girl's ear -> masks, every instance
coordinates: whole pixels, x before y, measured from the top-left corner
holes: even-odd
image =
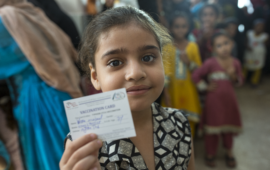
[[[91,81],[96,90],[101,90],[100,82],[99,82],[96,70],[90,62],[89,65],[90,71]]]

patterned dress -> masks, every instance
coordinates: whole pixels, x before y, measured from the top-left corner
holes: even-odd
[[[187,170],[189,161],[191,156],[191,136],[189,123],[187,119],[182,112],[178,110],[169,108],[164,108],[155,103],[152,104],[153,122],[154,147],[155,165],[157,170],[173,169],[180,170]],[[119,140],[104,142],[102,147],[99,152],[99,159],[102,170],[146,170],[148,169],[144,160],[139,151],[129,138]],[[71,139],[70,133],[67,137]]]

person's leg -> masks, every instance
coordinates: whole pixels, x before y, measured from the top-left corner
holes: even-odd
[[[219,135],[213,134],[214,135],[210,135],[206,134],[205,137],[205,144],[206,154],[209,156],[215,156],[217,151],[218,143],[219,139]]]
[[[243,67],[243,75],[245,79],[246,79],[248,75],[248,71],[247,68]]]
[[[229,157],[233,157],[232,149],[233,145],[233,134],[231,133],[223,133],[222,136],[223,145],[227,152],[227,154]]]
[[[226,155],[225,157],[227,166],[233,168],[236,166],[236,161],[233,154],[233,134],[231,133],[226,133],[222,134],[222,139],[224,148],[226,149]]]
[[[257,69],[259,70],[255,70],[253,73],[251,80],[252,85],[258,85],[259,81],[260,81],[261,73],[261,69]]]
[[[211,167],[215,167],[214,157],[215,157],[217,150],[219,138],[219,135],[208,135],[206,134],[204,138],[205,142],[206,156],[206,165],[210,166]]]

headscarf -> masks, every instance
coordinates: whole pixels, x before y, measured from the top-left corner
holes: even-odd
[[[80,75],[73,62],[77,57],[77,51],[74,49],[70,40],[66,34],[52,22],[48,19],[42,11],[24,0],[0,0],[0,15],[2,18],[4,24],[9,32],[15,40],[26,57],[32,65],[39,76],[43,80],[49,85],[61,91],[67,92],[74,98],[82,96],[82,93],[79,87]]]

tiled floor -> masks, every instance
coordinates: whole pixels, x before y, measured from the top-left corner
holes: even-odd
[[[234,170],[270,170],[270,79],[268,76],[268,80],[264,80],[261,85],[257,89],[253,89],[246,85],[243,87],[236,89],[236,92],[239,104],[241,110],[243,126],[243,133],[238,136],[234,138],[234,151],[238,164],[237,168]],[[225,166],[224,151],[220,145],[217,157],[217,168],[209,168],[205,166],[204,161],[204,147],[202,139],[196,139],[194,142],[195,148],[195,152],[196,170],[225,170],[230,169]]]

